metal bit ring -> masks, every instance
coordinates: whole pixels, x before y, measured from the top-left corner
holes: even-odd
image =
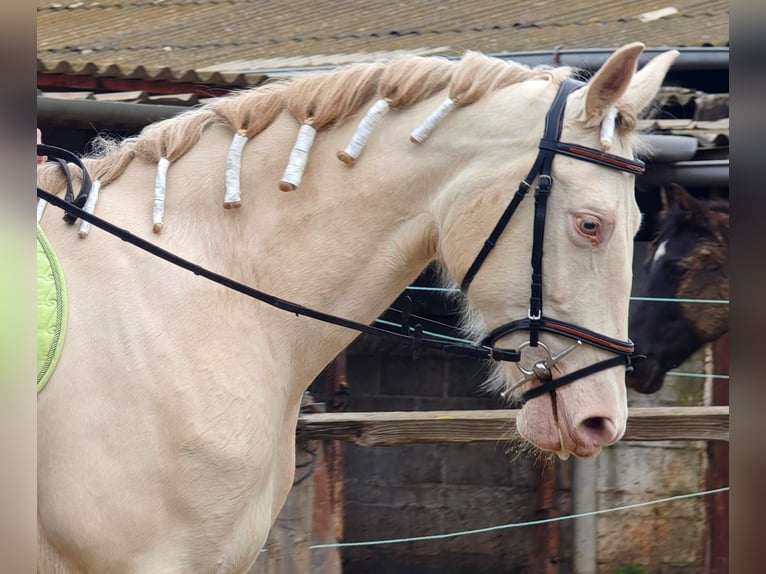
[[[529,370],[524,368],[519,361],[516,365],[523,375],[523,377],[501,393],[501,397],[506,397],[516,389],[525,383],[536,379],[543,381],[548,381],[552,379],[552,373],[551,369],[554,364],[563,357],[583,343],[578,339],[573,344],[554,356],[548,347],[542,342],[537,343],[537,347],[542,347],[548,356],[545,360],[536,362]],[[519,345],[518,349],[519,353],[525,348],[531,346],[530,341],[525,341]]]

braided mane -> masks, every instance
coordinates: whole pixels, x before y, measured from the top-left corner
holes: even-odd
[[[391,61],[349,65],[333,71],[301,76],[289,81],[278,81],[232,94],[145,127],[138,135],[118,141],[99,136],[92,141],[93,154],[82,159],[93,179],[105,186],[119,177],[134,159],[156,164],[162,157],[172,162],[183,156],[196,144],[207,129],[216,125],[224,125],[248,139],[255,137],[269,127],[280,113],[287,111],[301,124],[307,124],[318,130],[341,123],[359,114],[370,101],[376,98],[385,100],[392,109],[405,110],[445,89],[449,89],[449,96],[462,106],[470,105],[488,93],[516,83],[536,78],[545,77],[557,83],[571,74],[571,68],[542,66],[533,68],[511,61],[506,61],[469,51],[457,62],[437,57],[404,56]],[[54,164],[39,169],[38,183],[50,191],[63,189],[65,179]]]

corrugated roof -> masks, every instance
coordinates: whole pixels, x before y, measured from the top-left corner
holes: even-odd
[[[652,47],[675,46],[729,46],[729,2],[725,0],[688,0],[636,2],[625,0],[545,0],[511,3],[505,0],[417,0],[394,2],[341,3],[336,0],[101,0],[63,1],[37,0],[38,72],[228,85],[262,82],[261,70],[336,65],[392,55],[404,50],[425,55],[458,56],[469,49],[491,54],[519,51],[611,47],[638,40]]]

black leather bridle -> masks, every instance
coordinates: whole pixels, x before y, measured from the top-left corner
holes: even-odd
[[[535,347],[542,345],[548,354],[548,360],[536,364],[520,384],[534,377],[543,383],[523,393],[522,398],[523,402],[561,387],[585,376],[619,365],[629,366],[634,348],[633,341],[615,339],[575,325],[543,316],[543,244],[547,204],[553,181],[551,174],[554,157],[559,154],[634,174],[642,174],[646,168],[641,160],[628,159],[601,151],[596,149],[560,141],[563,119],[568,96],[585,83],[572,79],[566,79],[561,85],[546,116],[544,134],[540,142],[538,154],[532,168],[518,189],[466,273],[461,284],[461,290],[466,294],[472,281],[490,253],[535,179],[538,183],[535,193],[533,232],[531,294],[527,317],[499,326],[485,337],[481,344],[493,347],[500,338],[519,330],[529,331],[529,342],[524,346]],[[538,341],[541,330],[559,335],[617,354],[617,356],[553,379],[550,370],[556,360],[575,347],[570,347],[566,352],[553,357],[548,349]]]
[[[58,162],[66,174],[67,190],[64,200],[38,187],[38,197],[64,210],[66,223],[72,224],[80,218],[123,240],[178,266],[210,280],[285,311],[369,334],[408,342],[413,346],[439,349],[449,353],[497,361],[521,362],[521,350],[499,348],[494,345],[497,340],[517,330],[529,330],[529,341],[521,346],[548,348],[538,340],[541,330],[576,340],[575,346],[584,343],[615,353],[616,357],[599,362],[552,380],[550,369],[556,361],[572,348],[553,357],[548,350],[549,359],[536,364],[531,371],[520,370],[528,374],[522,383],[537,377],[543,384],[522,393],[522,402],[554,390],[585,376],[619,365],[630,366],[633,344],[630,340],[622,341],[561,321],[545,317],[542,312],[542,269],[543,241],[547,201],[552,185],[551,169],[554,156],[560,154],[635,174],[644,173],[643,162],[605,153],[596,149],[559,141],[567,96],[584,84],[568,78],[562,83],[546,116],[544,135],[540,142],[538,155],[530,172],[522,182],[463,279],[461,289],[464,294],[536,178],[539,184],[536,190],[533,234],[531,295],[528,317],[497,327],[478,345],[452,340],[435,339],[424,335],[420,323],[411,328],[406,321],[400,333],[328,314],[268,294],[199,266],[161,248],[82,209],[90,188],[90,178],[84,165],[75,154],[54,146],[38,144],[37,153]],[[78,196],[74,196],[67,162],[75,163],[82,171],[82,184]]]

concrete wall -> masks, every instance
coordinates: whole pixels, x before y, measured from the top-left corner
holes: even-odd
[[[623,571],[647,574],[684,574],[701,573],[704,564],[705,498],[693,498],[601,515],[597,520],[597,572],[606,574]],[[616,507],[705,490],[706,444],[699,441],[636,442],[624,441],[604,451],[597,461],[596,495],[598,508]],[[636,407],[661,406],[697,406],[706,404],[704,379],[670,376],[657,394],[645,396],[629,390],[629,405]],[[700,351],[675,370],[679,372],[703,372],[705,351]]]
[[[368,448],[345,445],[345,541],[375,540],[437,534],[533,520],[542,516],[537,503],[541,469],[532,456],[517,452],[510,444],[422,445]],[[591,570],[576,559],[575,521],[561,522],[557,573],[590,572],[601,574],[684,574],[702,571],[704,530],[704,499],[693,499],[605,514],[594,519],[595,531],[591,535],[596,552]],[[604,451],[597,459],[593,485],[577,484],[573,460],[556,462],[557,486],[553,510],[561,515],[573,514],[575,496],[592,487],[596,509],[604,509],[704,490],[705,443],[670,441],[657,443],[622,442]],[[352,410],[361,411],[498,408],[503,406],[479,390],[485,373],[480,363],[465,359],[445,358],[434,352],[416,361],[400,354],[355,352],[353,346],[348,358],[348,379],[353,397]],[[343,574],[380,573],[535,573],[534,555],[547,549],[535,547],[535,527],[522,527],[453,539],[342,549]],[[704,405],[704,383],[701,379],[671,378],[657,395],[647,396],[630,391],[630,406]],[[702,371],[702,352],[678,370]]]
[[[540,470],[532,458],[515,452],[506,444],[470,444],[466,445],[419,445],[369,448],[345,445],[345,529],[347,541],[389,539],[461,531],[534,519],[536,510],[536,491]],[[502,404],[480,391],[480,385],[486,375],[482,363],[469,359],[447,358],[441,353],[425,353],[417,362],[403,354],[355,352],[353,347],[348,357],[348,379],[353,397],[352,411],[496,409]],[[529,557],[533,550],[533,529],[524,528],[432,541],[343,549],[344,574],[369,572],[382,573],[526,573]]]

